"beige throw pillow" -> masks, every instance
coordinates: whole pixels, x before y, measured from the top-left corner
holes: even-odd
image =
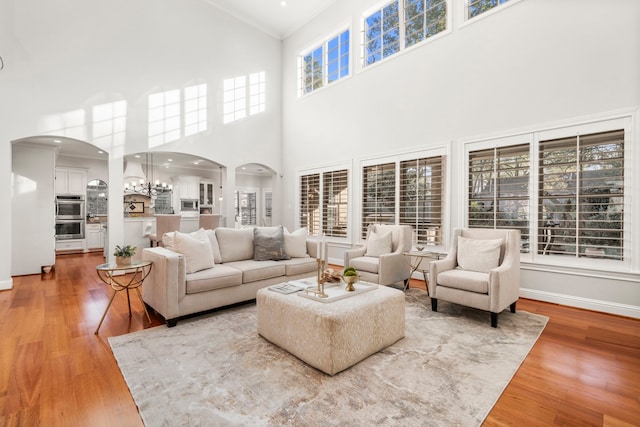
[[[462,269],[466,270],[486,273],[499,266],[500,251],[503,240],[499,239],[484,240],[482,239],[471,239],[460,236],[458,237],[457,260],[458,264]]]
[[[223,263],[245,260],[252,260],[254,256],[253,228],[236,229],[223,227],[219,227],[215,229],[215,234],[220,248],[221,258]]]
[[[307,246],[306,242],[308,233],[308,229],[304,227],[290,233],[285,228],[284,233],[284,249],[287,254],[292,258],[299,258],[308,256],[307,251]]]
[[[186,262],[186,273],[192,273],[214,267],[214,259],[210,241],[203,229],[202,232],[196,232],[189,234],[179,232],[175,232],[173,242],[175,251],[185,256]]]
[[[201,229],[205,232],[210,241],[211,246],[212,248],[214,263],[218,264],[222,263],[222,259],[220,250],[219,246],[214,229]]]
[[[392,234],[390,231],[385,233],[378,233],[374,231],[369,236],[367,243],[367,250],[365,256],[374,257],[378,257],[385,254],[391,253],[392,247]]]

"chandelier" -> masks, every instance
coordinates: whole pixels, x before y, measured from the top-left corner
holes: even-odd
[[[171,193],[173,189],[172,185],[160,180],[153,180],[153,154],[146,153],[146,171],[150,179],[147,181],[142,169],[142,165],[134,160],[129,160],[124,174],[124,189],[126,194],[139,194],[154,199],[160,194],[167,193]]]

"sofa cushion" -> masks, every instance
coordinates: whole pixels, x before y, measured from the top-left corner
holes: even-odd
[[[186,273],[194,273],[201,270],[214,267],[214,260],[210,242],[203,229],[201,232],[197,232],[190,234],[175,232],[173,242],[174,250],[179,253],[183,254],[186,260]]]
[[[195,273],[187,274],[186,279],[186,293],[191,294],[229,287],[238,286],[242,284],[242,272],[234,268],[223,265],[216,265],[215,268],[207,269]]]
[[[285,261],[281,261],[285,266],[285,272],[287,276],[291,276],[298,275],[306,273],[315,273],[317,270],[317,263],[316,259],[308,256],[306,257],[294,258]]]
[[[349,265],[357,270],[360,270],[372,273],[378,274],[379,261],[376,257],[372,257],[365,256],[359,257],[354,258],[349,261]]]
[[[367,242],[367,251],[365,255],[371,257],[378,257],[385,254],[391,253],[392,249],[392,235],[391,231],[383,232],[378,233],[374,231],[369,235]]]
[[[214,263],[218,264],[222,263],[222,259],[220,250],[218,242],[215,233],[216,232],[212,229],[204,229],[204,231],[209,239],[211,244],[214,259]]]
[[[439,273],[437,279],[438,285],[456,289],[484,294],[488,294],[488,284],[489,274],[456,268],[456,269],[446,271]]]
[[[216,237],[219,245],[221,255],[222,263],[244,260],[253,260],[254,255],[253,228],[241,229],[237,229],[222,227],[215,228]]]
[[[460,267],[465,270],[487,273],[492,269],[499,266],[500,251],[503,239],[469,239],[458,235],[457,262]]]
[[[268,279],[285,275],[285,264],[281,261],[262,261],[246,260],[244,261],[237,261],[226,264],[228,267],[232,267],[241,271],[242,273],[242,281],[244,284],[266,279]]]
[[[281,225],[274,227],[257,227],[253,229],[254,235],[254,260],[258,261],[275,260],[287,260],[291,257],[285,252],[284,245],[283,227]]]
[[[300,258],[309,256],[307,252],[307,245],[306,241],[308,233],[307,227],[303,227],[290,233],[285,228],[284,233],[284,249],[287,254],[292,258],[300,257]]]

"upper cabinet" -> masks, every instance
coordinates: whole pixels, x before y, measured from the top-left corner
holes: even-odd
[[[200,177],[194,176],[179,176],[173,179],[176,182],[177,192],[179,196],[179,199],[188,199],[199,200],[200,192],[199,183],[200,185]]]
[[[56,167],[55,174],[55,190],[56,194],[85,194],[87,185],[87,173],[86,169],[62,167]]]
[[[213,191],[214,187],[214,183],[211,181],[201,181],[199,185],[199,201],[200,207],[214,207],[214,195]]]

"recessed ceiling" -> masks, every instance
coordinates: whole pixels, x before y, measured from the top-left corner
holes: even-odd
[[[211,0],[204,0],[204,1],[257,28],[281,39],[288,37],[337,0]],[[282,6],[283,1],[287,6]]]

